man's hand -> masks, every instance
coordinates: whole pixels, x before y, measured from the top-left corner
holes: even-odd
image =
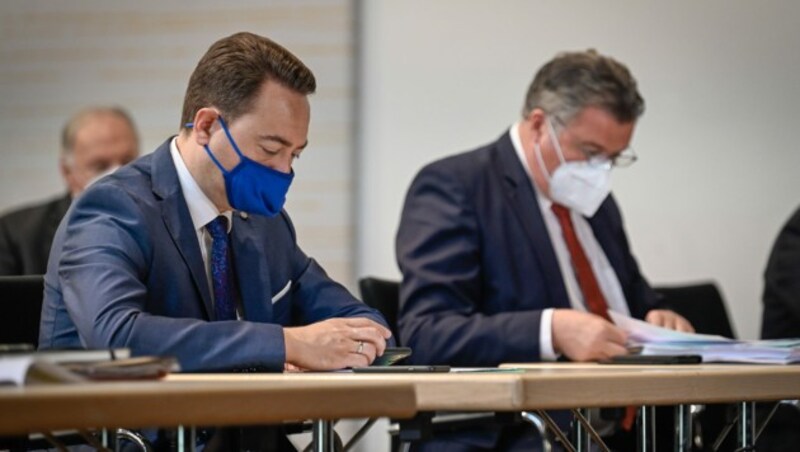
[[[361,367],[368,366],[378,356],[382,355],[386,347],[386,340],[391,337],[391,332],[386,327],[366,318],[333,318],[302,327],[284,328],[284,334],[287,363],[300,368],[311,370],[333,370],[351,367]]]
[[[695,330],[689,321],[673,311],[656,309],[648,312],[645,317],[646,322],[654,325],[663,327],[674,330],[693,333]]]
[[[552,319],[552,334],[554,351],[565,355],[573,361],[595,361],[607,359],[613,356],[627,354],[626,346],[627,334],[610,322],[599,316],[590,313],[567,309],[554,309]]]

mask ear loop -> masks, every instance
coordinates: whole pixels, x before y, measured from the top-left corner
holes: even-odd
[[[229,141],[240,158],[243,159],[244,157],[239,148],[237,144],[233,138],[224,120],[219,114],[218,119]]]
[[[222,173],[227,175],[230,171],[225,169],[224,167],[215,156],[208,145],[209,144],[205,144],[204,148],[207,153],[212,160],[215,165],[219,168]],[[227,137],[234,148],[234,149],[241,159],[242,155],[237,145],[233,140],[221,115],[219,115],[218,118]],[[184,125],[189,128],[193,128],[193,122],[189,122]]]
[[[545,120],[549,131],[551,136],[551,140],[557,152],[559,159],[562,164],[566,163],[555,129],[549,117],[546,117]]]
[[[550,134],[551,140],[556,148],[559,159],[562,164],[566,163],[565,159],[561,150],[555,130],[548,116],[544,118]],[[540,145],[536,142],[534,145],[534,149],[537,160],[544,173],[545,176],[549,183],[551,179],[551,175],[546,166],[542,156]]]
[[[544,162],[543,158],[541,154],[541,149],[538,143],[534,143],[534,149],[537,160],[548,182],[551,180],[551,176]]]

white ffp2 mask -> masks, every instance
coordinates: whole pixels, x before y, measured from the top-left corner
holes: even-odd
[[[551,200],[574,210],[587,217],[592,217],[609,194],[611,189],[611,163],[597,166],[590,165],[588,161],[566,161],[554,128],[549,118],[545,119],[550,132],[552,141],[561,162],[551,176],[544,163],[539,144],[534,144],[536,156],[543,171],[548,181]]]

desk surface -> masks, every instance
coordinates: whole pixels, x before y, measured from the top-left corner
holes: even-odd
[[[397,417],[411,417],[416,411],[415,393],[412,385],[398,381],[334,379],[302,380],[279,374],[244,381],[233,375],[202,381],[164,381],[45,385],[16,388],[0,388],[0,434],[15,434],[34,431],[97,427],[119,427],[135,428],[153,426],[202,425],[255,425],[316,418],[328,419],[388,416]]]
[[[224,375],[177,375],[170,377],[170,381],[205,381],[234,378],[240,381],[283,378],[306,382],[312,386],[316,382],[342,379],[350,381],[408,383],[415,387],[417,410],[422,411],[519,411],[523,410],[640,405],[668,405],[693,402],[701,403],[793,399],[800,398],[800,366],[729,365],[724,364],[676,365],[661,366],[645,365],[613,365],[554,363],[508,364],[501,367],[520,368],[521,372],[450,373],[366,375],[313,373],[276,375],[254,374]]]
[[[147,426],[256,424],[315,418],[325,419],[381,416],[408,417],[419,411],[512,411],[603,406],[727,402],[790,399],[800,399],[800,366],[702,365],[670,366],[613,366],[589,364],[508,364],[525,370],[518,372],[400,374],[305,373],[299,374],[220,374],[172,375],[166,381],[42,386],[0,389],[0,434],[68,428],[125,426],[131,428]]]
[[[800,366],[781,366],[725,364],[673,365],[662,366],[642,365],[556,364],[507,364],[502,367],[523,368],[521,406],[525,409],[539,408],[544,409],[633,405],[672,405],[684,403],[707,403],[793,399],[800,398]]]

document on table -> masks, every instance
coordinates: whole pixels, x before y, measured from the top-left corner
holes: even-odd
[[[722,336],[681,332],[653,325],[641,320],[637,319],[609,310],[608,312],[614,324],[628,333],[630,340],[641,344],[660,343],[673,343],[677,342],[682,343],[731,343],[736,341]]]
[[[781,364],[800,363],[800,339],[790,339],[747,341],[739,341],[721,336],[679,332],[656,326],[609,310],[610,316],[615,324],[628,333],[632,345],[641,346],[641,355],[701,355],[704,362],[727,362],[773,364]]]

